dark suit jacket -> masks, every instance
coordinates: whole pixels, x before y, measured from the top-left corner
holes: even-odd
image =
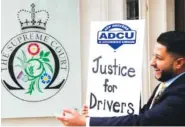
[[[140,111],[139,115],[133,115],[114,117],[91,117],[90,120],[90,126],[132,126],[142,126],[146,125],[151,126],[164,125],[162,126],[168,125],[166,126],[179,125],[185,125],[185,74],[183,74],[168,87],[165,90],[161,95],[158,100],[153,106],[151,109],[149,109],[150,105],[159,85],[157,86],[152,95],[148,101],[146,105],[144,105],[142,109]]]

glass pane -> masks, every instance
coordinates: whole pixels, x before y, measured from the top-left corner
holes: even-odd
[[[127,20],[132,20],[139,19],[139,4],[138,0],[126,0],[126,8],[127,16]]]

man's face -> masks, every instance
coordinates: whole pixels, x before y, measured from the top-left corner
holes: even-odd
[[[167,50],[166,47],[161,44],[158,43],[155,45],[153,57],[151,61],[151,65],[154,69],[155,73],[155,78],[160,81],[164,82],[172,78],[176,75],[173,67],[173,62],[174,64],[175,59],[171,54],[166,51]]]

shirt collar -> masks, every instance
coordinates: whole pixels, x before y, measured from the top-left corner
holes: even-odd
[[[169,80],[165,82],[165,87],[169,87],[172,83],[182,75],[185,74],[185,72],[182,73]]]

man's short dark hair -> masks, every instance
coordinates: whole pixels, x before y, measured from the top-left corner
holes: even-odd
[[[181,56],[185,57],[185,33],[180,31],[167,31],[169,32],[165,32],[161,34],[160,35],[157,39],[157,42],[163,45],[167,48],[167,52],[173,53]]]

